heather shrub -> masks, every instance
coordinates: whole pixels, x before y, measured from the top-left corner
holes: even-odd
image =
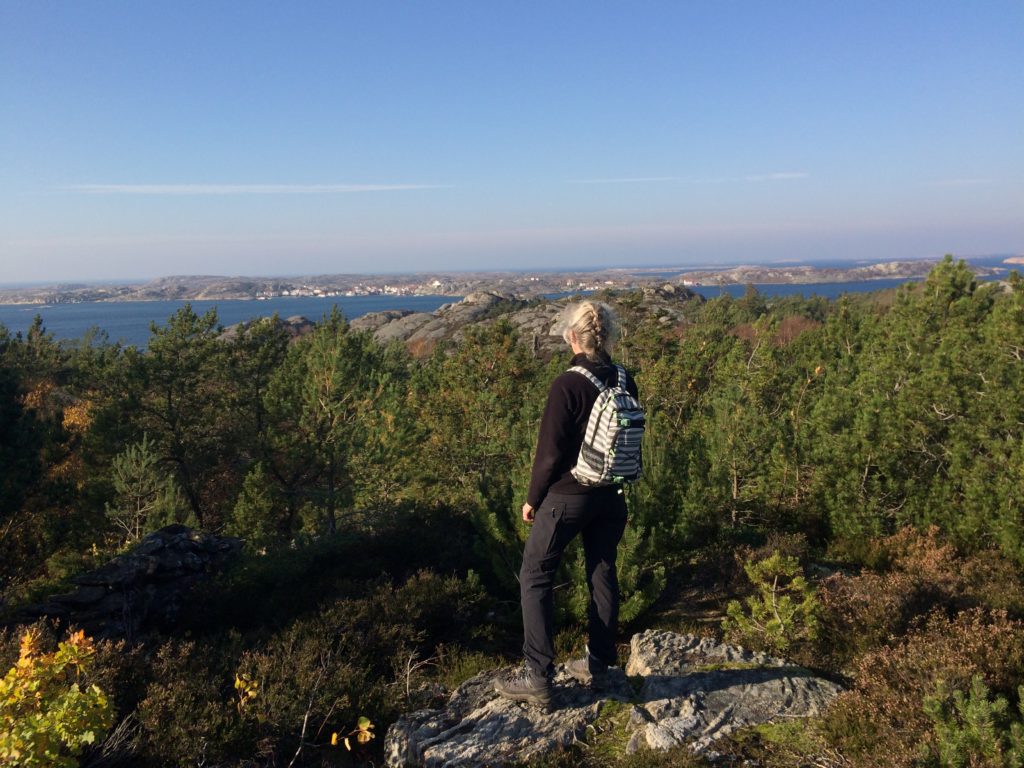
[[[934,525],[922,531],[908,526],[893,535],[877,542],[875,559],[889,571],[911,574],[924,589],[919,597],[945,603],[954,609],[981,606],[1007,610],[1013,613],[1024,614],[1024,583],[1019,572],[1012,562],[995,550],[976,552],[964,556]]]
[[[362,597],[339,600],[322,608],[316,615],[294,622],[259,648],[243,653],[238,663],[237,678],[255,684],[255,694],[239,699],[239,710],[257,734],[269,757],[328,747],[332,732],[345,733],[361,716],[368,715],[376,722],[389,722],[404,708],[410,667],[418,659],[432,656],[437,643],[472,637],[475,627],[481,624],[482,591],[476,578],[445,578],[423,571],[398,587],[383,583]]]
[[[968,690],[973,678],[979,675],[996,695],[1013,696],[1024,677],[1024,622],[1009,618],[1005,612],[972,609],[950,618],[937,611],[894,644],[864,654],[854,663],[854,688],[839,697],[824,719],[823,726],[831,742],[843,752],[852,766],[908,766],[920,757],[922,745],[932,739],[933,723],[925,710],[925,699],[944,690]]]
[[[432,657],[438,644],[470,639],[487,631],[483,618],[484,592],[473,573],[464,579],[419,572],[397,587],[384,578],[365,585],[360,593],[326,602],[269,635],[229,633],[214,643],[170,641],[161,646],[153,656],[147,675],[149,681],[137,710],[140,730],[137,763],[151,765],[237,764],[239,760],[256,758],[262,764],[287,764],[298,754],[297,766],[315,761],[319,750],[332,750],[332,734],[346,734],[364,716],[385,724],[407,705],[408,671],[415,666],[418,677],[426,674],[414,661]]]
[[[891,637],[902,633],[916,613],[912,607],[916,585],[913,575],[902,572],[882,574],[868,572],[855,576],[835,574],[822,581],[819,588],[821,615],[818,648],[821,666],[835,671],[851,674],[848,667],[858,655],[881,646]]]
[[[838,671],[844,670],[858,654],[880,647],[891,637],[904,634],[917,618],[940,608],[951,614],[973,607],[1007,610],[1012,617],[1024,614],[1024,588],[1014,565],[996,552],[986,552],[963,556],[933,527],[922,532],[909,527],[889,537],[872,541],[865,554],[877,570],[868,570],[856,575],[834,574],[820,582],[819,596],[822,608],[818,652],[822,666]]]
[[[143,763],[149,765],[172,765],[219,764],[244,756],[254,736],[244,720],[240,719],[233,703],[232,681],[222,670],[211,648],[191,642],[167,642],[157,650],[151,662],[149,673],[150,682],[137,710],[140,728],[138,752]]]

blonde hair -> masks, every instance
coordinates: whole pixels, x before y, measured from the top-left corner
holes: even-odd
[[[591,361],[598,361],[605,355],[609,355],[612,346],[618,335],[618,325],[613,309],[603,302],[584,301],[568,307],[566,311],[566,325],[562,337],[570,345],[570,331],[574,332],[576,342]]]

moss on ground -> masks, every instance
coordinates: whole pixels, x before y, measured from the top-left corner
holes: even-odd
[[[830,749],[819,728],[817,718],[801,718],[765,723],[736,732],[716,746],[724,756],[753,761],[764,768],[789,768],[795,765],[839,765],[841,760],[834,749]]]

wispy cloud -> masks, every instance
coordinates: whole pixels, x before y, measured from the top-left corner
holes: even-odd
[[[746,182],[763,182],[792,180],[809,178],[809,174],[804,172],[777,172],[765,174],[752,174],[741,177],[690,177],[668,176],[595,178],[567,180],[571,184],[619,184],[642,183],[664,183],[668,182],[686,184],[716,184]]]
[[[78,184],[61,187],[64,191],[87,194],[180,196],[273,195],[355,193],[401,191],[450,188],[448,185],[428,184]]]
[[[641,183],[674,182],[682,180],[678,177],[668,176],[662,177],[636,177],[614,178],[573,179],[567,181],[567,183],[574,184],[618,184]]]
[[[752,182],[775,181],[795,180],[808,178],[809,174],[802,172],[777,172],[768,174],[750,175],[746,176],[744,180]]]
[[[960,187],[981,186],[993,184],[997,181],[992,178],[953,178],[936,181],[935,185],[941,187]]]

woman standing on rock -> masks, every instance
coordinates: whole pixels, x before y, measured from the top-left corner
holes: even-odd
[[[638,397],[635,381],[610,359],[610,348],[618,332],[611,308],[600,302],[587,301],[567,307],[560,324],[563,337],[574,353],[570,369],[556,378],[551,386],[540,428],[527,500],[522,509],[523,521],[533,525],[525,547],[520,577],[524,630],[524,667],[510,676],[495,680],[495,689],[505,698],[550,706],[553,670],[553,580],[564,549],[578,534],[582,536],[589,592],[587,656],[568,663],[567,672],[584,684],[600,683],[608,668],[617,662],[615,643],[619,604],[615,554],[626,524],[627,510],[620,483],[597,484],[576,469],[591,412],[602,389],[620,385],[634,398]]]

